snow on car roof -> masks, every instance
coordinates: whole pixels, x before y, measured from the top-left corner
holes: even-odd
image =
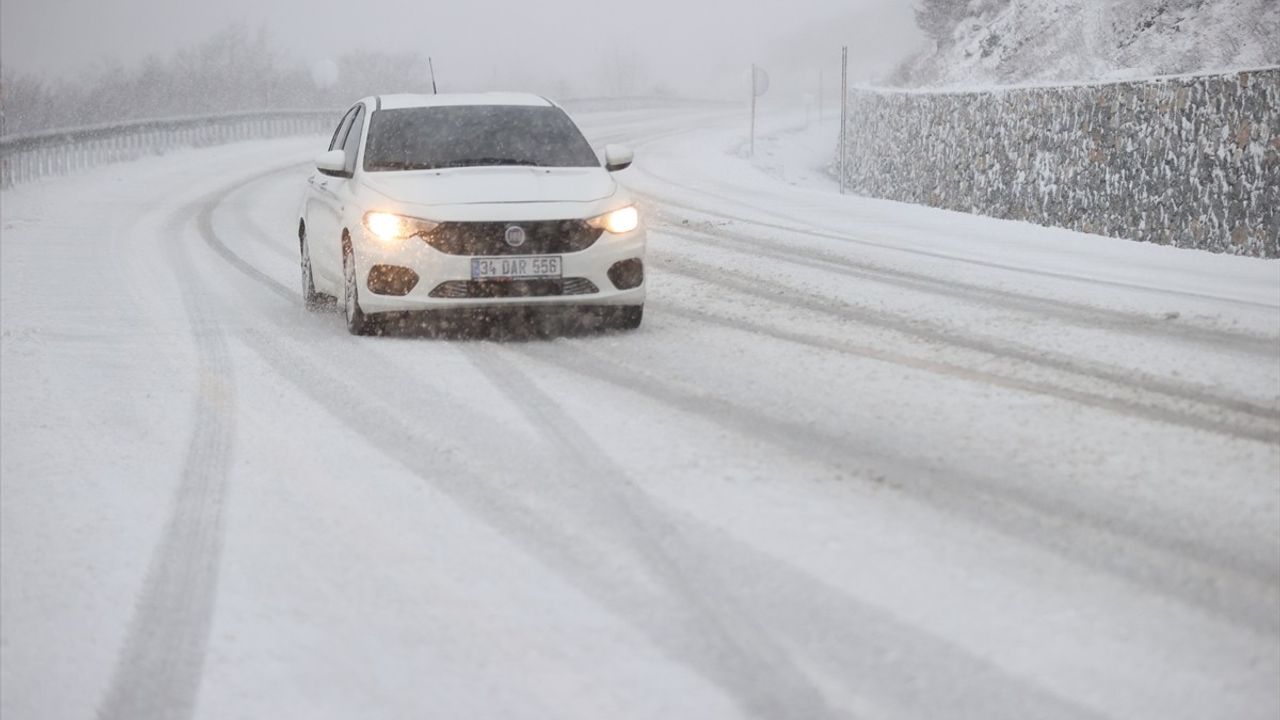
[[[419,107],[474,105],[538,106],[547,107],[552,105],[547,99],[529,93],[491,92],[484,93],[428,94],[396,94],[379,96],[382,109],[397,109]]]

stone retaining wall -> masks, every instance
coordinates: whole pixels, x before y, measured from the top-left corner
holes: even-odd
[[[850,94],[846,178],[854,193],[1149,242],[1270,258],[1280,255],[1280,67],[1239,73],[1084,86],[1002,89],[982,92],[854,91]]]

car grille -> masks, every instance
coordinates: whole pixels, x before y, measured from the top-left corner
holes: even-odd
[[[566,278],[564,279],[549,279],[502,281],[446,281],[435,287],[430,293],[430,297],[456,299],[566,296],[595,294],[599,291],[596,285],[586,278]]]
[[[582,220],[555,220],[527,222],[442,222],[425,237],[425,241],[437,250],[450,255],[518,255],[571,253],[587,249],[599,238],[603,231],[592,227]],[[510,246],[505,239],[507,228],[518,226],[525,230],[526,241],[517,247]]]

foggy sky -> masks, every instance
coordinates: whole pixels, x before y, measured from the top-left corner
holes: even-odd
[[[429,0],[105,0],[0,0],[0,63],[10,70],[63,78],[114,62],[132,66],[151,53],[165,55],[195,44],[234,21],[266,29],[288,57],[311,64],[357,49],[412,51],[433,56],[445,90],[486,89],[496,84],[518,90],[522,84],[599,86],[610,65],[642,75],[644,85],[663,84],[681,93],[695,94],[734,82],[754,60],[770,68],[780,89],[797,88],[821,66],[833,78],[838,69],[839,45],[850,44],[853,80],[874,79],[921,45],[908,0],[615,0],[452,0],[440,3]]]

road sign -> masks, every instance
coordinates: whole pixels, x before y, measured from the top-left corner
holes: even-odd
[[[770,86],[770,78],[767,72],[761,68],[753,65],[753,89],[755,97],[763,96],[768,90]]]

